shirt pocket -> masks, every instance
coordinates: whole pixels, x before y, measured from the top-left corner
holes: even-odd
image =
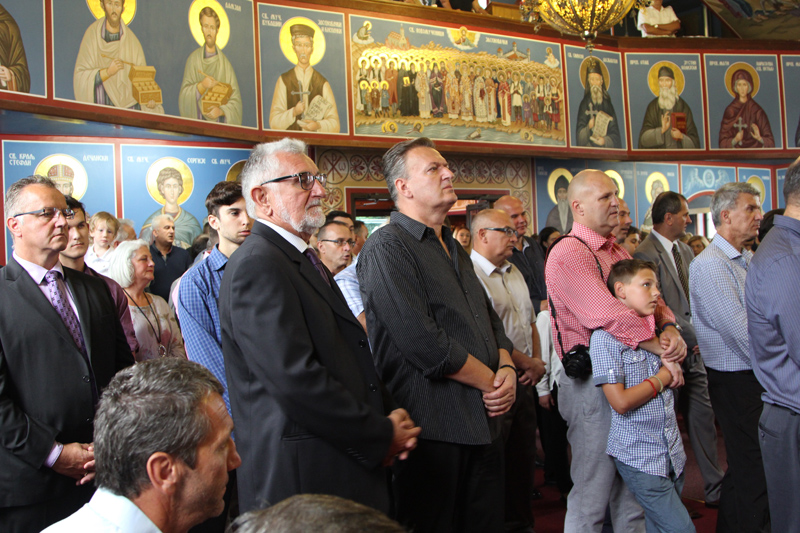
[[[625,350],[622,354],[622,364],[625,377],[625,388],[641,383],[645,379],[650,375],[649,367],[646,355],[636,350]]]

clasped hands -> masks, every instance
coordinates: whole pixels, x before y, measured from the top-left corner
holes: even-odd
[[[87,484],[95,478],[95,470],[94,449],[92,443],[71,443],[69,444],[64,444],[61,454],[53,465],[52,470],[62,475],[75,479],[78,486]]]

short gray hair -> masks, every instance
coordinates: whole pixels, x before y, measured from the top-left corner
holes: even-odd
[[[132,220],[128,219],[118,219],[119,221],[120,228],[115,238],[115,242],[118,243],[125,241],[131,238],[136,238],[135,229],[132,235],[128,234],[127,230],[124,229],[124,226],[130,226],[131,228],[135,228],[135,224]]]
[[[207,436],[212,426],[202,404],[214,393],[222,395],[225,390],[218,380],[202,365],[179,358],[166,357],[138,363],[119,372],[111,381],[101,397],[94,425],[94,443],[97,485],[119,495],[132,499],[140,495],[150,483],[147,471],[147,461],[155,452],[163,452],[183,461],[192,469],[196,466],[198,446]]]
[[[748,194],[760,197],[760,192],[753,186],[745,182],[739,182],[737,183],[727,183],[715,192],[711,200],[710,208],[714,225],[719,226],[722,222],[721,214],[723,210],[734,210],[740,194]]]
[[[162,220],[167,220],[174,223],[174,219],[171,215],[167,214],[157,214],[151,221],[151,229],[161,228],[160,227]]]
[[[245,199],[247,213],[252,218],[256,219],[256,205],[252,198],[252,190],[267,180],[277,178],[278,165],[277,154],[282,153],[306,155],[307,147],[305,143],[298,139],[285,138],[271,143],[263,143],[256,146],[251,153],[240,174],[240,179],[242,186],[242,192]]]
[[[25,188],[32,185],[42,185],[46,187],[58,190],[54,182],[49,178],[39,175],[32,175],[21,179],[12,184],[6,193],[4,201],[4,221],[19,213],[21,196]]]
[[[426,137],[423,137],[400,142],[396,144],[385,153],[382,159],[382,167],[386,182],[392,201],[396,204],[398,199],[398,195],[395,183],[397,179],[407,178],[406,157],[407,153],[415,148],[420,147],[435,148],[433,141]]]
[[[796,206],[800,205],[800,159],[797,159],[787,170],[785,177],[783,192],[786,204]]]
[[[125,288],[129,287],[133,284],[134,270],[132,262],[132,258],[138,249],[142,247],[149,248],[149,244],[143,239],[126,241],[122,242],[110,253],[110,261],[107,276],[117,282],[121,287]]]

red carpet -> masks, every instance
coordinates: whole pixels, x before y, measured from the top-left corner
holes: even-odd
[[[701,516],[693,521],[698,533],[714,533],[716,528],[717,511],[705,507],[704,503],[703,484],[682,419],[679,415],[678,419],[682,433],[684,445],[687,455],[687,463],[685,471],[685,484],[683,492],[683,499],[690,511],[697,511]],[[532,502],[535,519],[535,533],[562,533],[563,525],[566,507],[560,500],[560,495],[556,487],[544,485],[544,474],[542,469],[536,469],[536,487],[543,493],[543,498]],[[717,428],[720,465],[724,472],[726,467],[724,443],[719,428]],[[541,451],[541,445],[537,442],[540,457],[545,457]]]

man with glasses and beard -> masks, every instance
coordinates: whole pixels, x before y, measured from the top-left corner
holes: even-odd
[[[659,95],[651,101],[647,108],[639,139],[639,148],[656,149],[701,149],[698,133],[690,106],[679,96],[673,69],[667,66],[662,66],[658,72]],[[672,124],[672,113],[682,113],[685,117],[685,128],[679,129]]]
[[[588,59],[589,63],[586,70],[586,77],[584,81],[585,93],[579,106],[577,122],[577,145],[605,148],[621,148],[620,131],[616,114],[607,89],[607,82],[604,78],[604,74],[600,61],[593,57]],[[611,117],[605,136],[599,138],[593,135],[597,115],[601,112]]]
[[[223,353],[232,413],[236,424],[236,443],[243,461],[237,477],[241,513],[303,493],[328,494],[350,499],[385,512],[389,511],[389,494],[385,467],[398,458],[404,460],[416,444],[417,429],[403,408],[388,413],[391,400],[376,372],[366,334],[346,303],[331,274],[308,245],[309,238],[326,220],[320,203],[326,195],[326,178],[306,154],[306,145],[297,139],[286,139],[257,146],[240,173],[248,215],[256,220],[249,236],[228,261],[220,289],[219,303]]]

